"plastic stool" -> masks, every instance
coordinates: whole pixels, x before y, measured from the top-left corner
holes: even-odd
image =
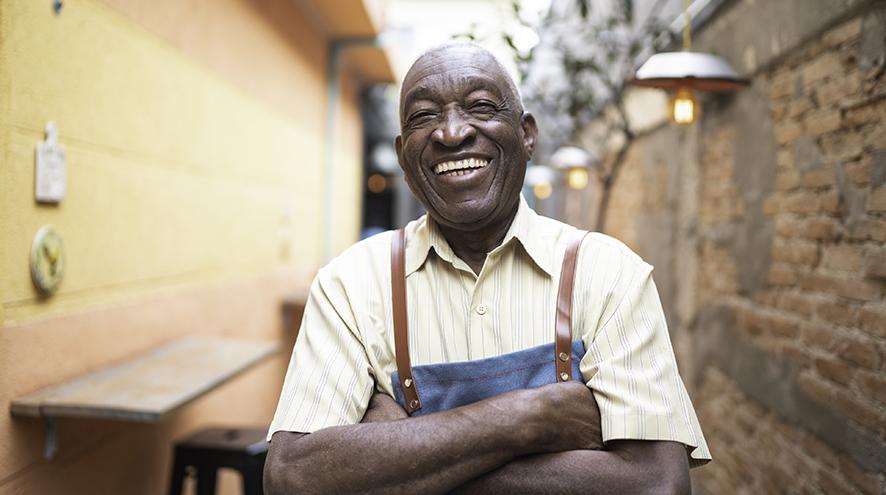
[[[175,443],[172,474],[169,491],[170,495],[181,495],[184,479],[190,470],[196,470],[197,480],[196,491],[198,495],[211,495],[215,493],[216,477],[218,468],[230,468],[239,472],[242,477],[244,495],[262,495],[263,491],[262,478],[264,465],[268,447],[265,437],[267,432],[266,428],[208,428],[199,431]]]

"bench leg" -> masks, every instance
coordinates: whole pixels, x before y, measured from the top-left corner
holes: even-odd
[[[216,478],[217,470],[213,468],[204,467],[198,467],[197,482],[197,495],[214,495],[216,487]]]

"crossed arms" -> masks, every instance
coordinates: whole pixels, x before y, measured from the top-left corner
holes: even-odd
[[[326,428],[310,434],[280,431],[273,435],[265,467],[265,489],[267,494],[308,493],[529,493],[690,493],[686,447],[677,442],[621,440],[602,445],[599,412],[592,393],[581,383],[571,382],[512,392],[448,411],[411,418],[388,395],[374,394],[361,424]]]

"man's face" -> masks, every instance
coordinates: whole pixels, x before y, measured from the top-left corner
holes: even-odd
[[[508,84],[508,77],[488,53],[471,46],[455,46],[426,55],[416,62],[404,81],[400,104],[401,134],[395,141],[400,163],[410,188],[436,222],[463,231],[476,231],[511,215],[516,207],[524,176],[526,163],[531,156],[537,131],[531,114],[523,114],[518,97]]]

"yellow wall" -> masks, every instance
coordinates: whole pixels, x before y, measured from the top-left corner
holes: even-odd
[[[0,0],[0,379],[0,402],[5,408],[13,398],[144,351],[154,345],[190,333],[287,339],[279,320],[279,298],[303,286],[322,260],[324,188],[323,154],[326,94],[326,39],[286,0],[66,0],[61,15],[53,16],[50,1]],[[280,355],[221,388],[160,425],[134,425],[76,420],[62,422],[60,458],[48,463],[40,458],[43,426],[39,421],[0,416],[0,493],[162,493],[171,438],[207,422],[266,424],[273,410],[287,356]],[[355,241],[359,225],[361,151],[357,85],[346,76],[337,142],[335,252]],[[49,120],[56,121],[67,153],[67,196],[58,206],[35,205],[33,195],[34,148]],[[30,281],[28,258],[31,241],[39,226],[52,223],[65,240],[68,270],[58,294],[48,299],[39,299]]]

